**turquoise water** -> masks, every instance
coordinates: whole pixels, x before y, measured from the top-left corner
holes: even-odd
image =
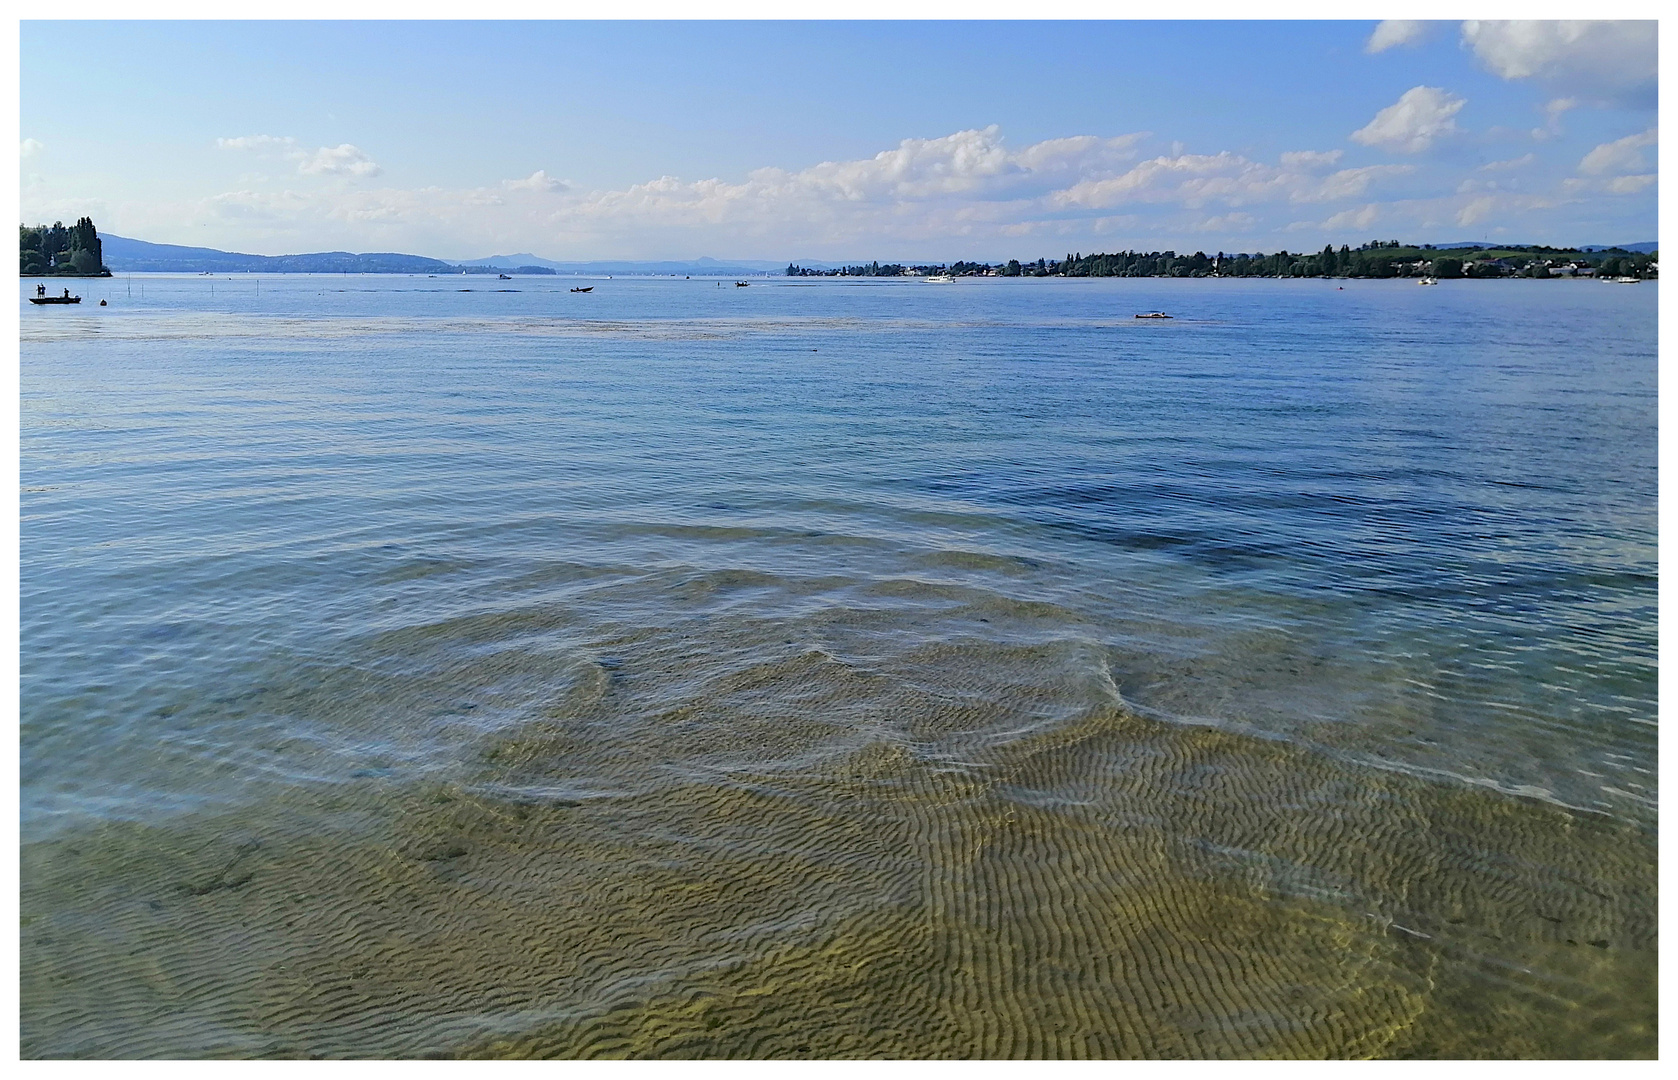
[[[145,277],[84,282],[79,309],[22,304],[22,1045],[26,1056],[1651,1056],[1655,1045],[1656,285],[1124,280],[911,282],[602,280],[585,296],[567,278]]]

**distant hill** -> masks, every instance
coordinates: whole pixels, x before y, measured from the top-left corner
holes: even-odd
[[[1646,254],[1658,251],[1658,241],[1610,245],[1583,245],[1576,249],[1589,252],[1612,250],[1620,250],[1635,253]],[[1433,248],[1440,249],[1476,248],[1491,249],[1525,249],[1532,245],[1518,244],[1492,243],[1488,241],[1458,242],[1434,244]]]
[[[444,261],[406,254],[331,252],[278,256],[266,256],[226,252],[214,249],[153,243],[107,234],[102,237],[106,264],[114,272],[244,272],[248,271],[310,273],[426,273],[449,272],[453,268]]]
[[[529,253],[521,253],[461,261],[460,266],[479,266],[507,269],[517,266],[532,265],[547,267],[560,274],[585,275],[659,275],[746,276],[781,272],[786,264],[778,261],[733,260],[726,262],[707,257],[689,261],[610,261],[562,262],[545,259]]]
[[[784,265],[778,262],[737,261],[726,263],[713,259],[656,262],[610,261],[562,263],[525,253],[462,261],[457,263],[410,254],[330,252],[276,256],[267,256],[221,251],[217,249],[154,243],[107,234],[102,237],[104,263],[114,272],[236,273],[243,272],[338,273],[496,273],[596,275],[693,275],[744,276],[780,271]]]

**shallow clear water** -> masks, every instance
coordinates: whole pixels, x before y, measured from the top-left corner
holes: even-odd
[[[22,1037],[25,1056],[459,1055],[814,1056],[1652,1056],[1655,1048],[1656,287],[1570,282],[993,281],[963,283],[613,280],[574,296],[568,279],[148,276],[83,283],[80,309],[22,305]]]

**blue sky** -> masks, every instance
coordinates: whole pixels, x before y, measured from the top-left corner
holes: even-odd
[[[549,258],[993,259],[1121,249],[1296,250],[1390,238],[1426,242],[1497,239],[1559,244],[1639,241],[1656,237],[1654,23],[1386,23],[1020,23],[22,23],[21,33],[22,218],[30,223],[91,214],[103,232],[267,254],[329,249],[404,251],[455,259],[526,250]]]

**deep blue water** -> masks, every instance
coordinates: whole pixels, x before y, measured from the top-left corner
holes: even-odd
[[[1446,801],[1475,790],[1615,824],[1651,869],[1656,789],[1656,286],[1576,282],[1014,280],[915,282],[601,280],[584,296],[566,278],[144,277],[84,283],[80,309],[22,308],[22,804],[24,845],[56,843],[114,823],[168,829],[358,792],[448,783],[490,798],[636,798],[691,782],[792,784],[885,739],[940,774],[980,768],[991,752],[1083,722],[1095,701],[1173,728],[1253,737],[1347,776],[1387,775]],[[484,741],[573,720],[590,680],[604,680],[588,730],[563,768],[483,775]],[[1037,799],[1084,801],[1086,775]]]

